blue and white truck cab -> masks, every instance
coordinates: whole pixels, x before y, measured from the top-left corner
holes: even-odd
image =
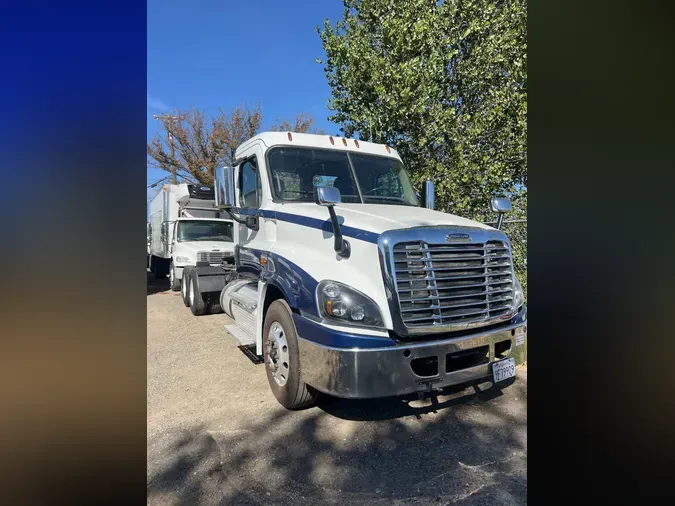
[[[388,146],[346,138],[288,132],[266,132],[249,139],[237,149],[233,167],[218,168],[215,175],[216,206],[236,222],[234,260],[219,267],[198,264],[183,274],[183,297],[188,307],[216,297],[233,323],[225,327],[251,355],[264,361],[270,387],[280,403],[291,410],[312,404],[320,392],[345,398],[375,398],[435,390],[451,385],[485,379],[498,382],[515,376],[515,365],[525,360],[527,311],[520,283],[514,273],[510,241],[502,231],[471,220],[433,210],[433,184],[426,182],[422,206],[397,152]],[[494,199],[492,209],[500,213],[510,208],[509,201]]]

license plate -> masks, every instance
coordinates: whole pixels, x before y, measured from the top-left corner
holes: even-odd
[[[509,358],[496,362],[494,362],[492,367],[494,384],[495,383],[502,381],[515,376],[515,358]]]

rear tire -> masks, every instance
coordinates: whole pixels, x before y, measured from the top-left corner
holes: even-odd
[[[170,267],[169,280],[170,278],[170,287],[172,291],[179,291],[181,288],[180,284],[180,280],[176,279],[175,271],[175,267],[173,263],[174,262],[171,262]]]
[[[301,380],[297,334],[292,318],[292,312],[285,300],[276,300],[270,305],[266,314],[263,328],[264,350],[264,358],[269,385],[275,397],[281,405],[290,410],[305,408],[313,405],[318,397],[319,393]]]
[[[218,314],[223,312],[220,303],[218,299],[218,293],[215,293],[211,294],[210,299],[208,305],[208,310],[210,314]]]
[[[198,274],[194,271],[190,271],[190,281],[187,288],[189,304],[190,309],[193,315],[197,316],[204,315],[207,311],[207,305],[201,293],[195,288],[198,286],[196,278]]]

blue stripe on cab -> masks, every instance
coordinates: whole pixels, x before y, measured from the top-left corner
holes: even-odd
[[[275,211],[246,208],[233,208],[232,211],[243,215],[260,216],[269,219],[273,219],[321,230],[332,234],[332,225],[329,219],[325,220],[287,213]],[[341,228],[343,236],[375,244],[377,244],[379,234],[353,227],[343,225]]]
[[[324,345],[339,348],[373,348],[390,347],[395,344],[391,338],[384,337],[355,334],[335,330],[325,327],[302,316],[294,313],[293,318],[296,328],[299,337],[311,341]]]

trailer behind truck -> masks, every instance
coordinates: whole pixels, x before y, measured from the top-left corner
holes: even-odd
[[[158,279],[169,276],[171,289],[175,291],[180,290],[182,276],[185,266],[206,265],[220,265],[224,259],[232,258],[234,251],[233,220],[220,218],[220,212],[215,206],[214,187],[206,185],[178,184],[176,185],[164,185],[150,203],[150,217],[148,225],[148,266]]]

